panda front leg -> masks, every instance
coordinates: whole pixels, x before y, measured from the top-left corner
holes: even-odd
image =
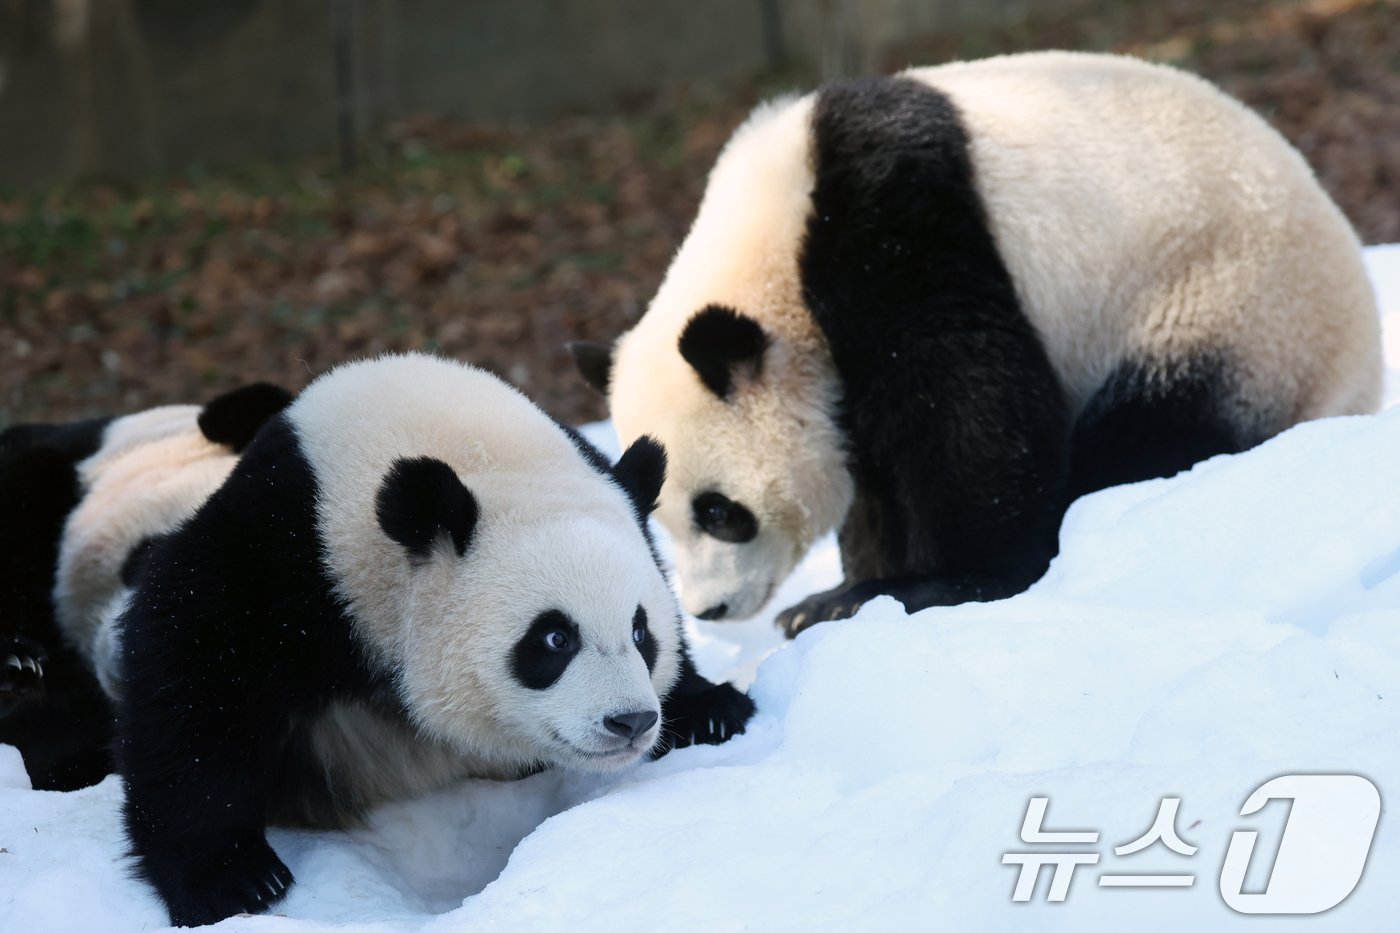
[[[752,699],[728,682],[715,684],[700,675],[683,644],[681,655],[681,673],[676,685],[662,702],[663,727],[654,755],[659,757],[672,749],[698,744],[719,744],[744,731],[755,710]]]
[[[202,793],[196,801],[168,786],[163,793],[133,793],[130,783],[125,811],[127,829],[138,864],[139,874],[154,888],[166,906],[173,926],[197,926],[216,922],[241,913],[262,913],[281,900],[294,880],[292,874],[266,841],[265,829],[247,807],[241,807],[245,820],[232,821],[225,815],[204,811],[210,822],[195,826],[200,805],[209,801]],[[173,807],[195,806],[195,810],[171,820]],[[208,784],[210,775],[190,776],[189,781]]]
[[[172,925],[199,926],[242,913],[262,913],[284,898],[294,876],[268,844],[265,829],[267,807],[260,774],[248,765],[242,749],[207,750],[194,747],[174,755],[159,753],[139,736],[124,736],[121,745],[126,786],[125,825],[139,875],[151,884],[167,907]],[[172,753],[191,730],[178,728],[168,732],[176,742],[160,742]],[[150,722],[151,732],[171,723]]]
[[[900,602],[908,614],[933,606],[949,606],[969,602],[990,601],[1006,598],[1024,590],[1030,583],[1017,580],[948,581],[930,577],[923,579],[898,578],[865,580],[839,586],[827,591],[812,595],[776,616],[776,624],[790,639],[820,622],[843,620],[854,616],[864,604],[880,596],[891,596]]]
[[[866,432],[853,446],[868,453],[852,465],[857,494],[839,534],[846,583],[807,598],[778,615],[777,624],[789,638],[818,623],[852,617],[867,602],[881,595],[893,596],[910,614],[932,606],[1002,599],[1023,591],[1042,575],[1057,550],[1058,529],[1065,505],[1068,433],[1067,416],[1053,373],[1034,345],[999,349],[1001,358],[1020,362],[980,370],[999,356],[979,345],[955,348],[946,358],[964,365],[922,366],[913,376],[939,371],[952,384],[882,379],[850,404],[869,415],[860,422]],[[910,399],[940,399],[940,404],[909,410]],[[1015,347],[1014,333],[997,337]]]
[[[264,698],[281,696],[258,660],[234,670],[235,654],[193,652],[183,635],[195,627],[153,624],[139,606],[122,619],[122,640],[146,646],[142,652],[123,654],[117,763],[125,785],[124,822],[137,873],[157,891],[174,925],[193,926],[216,922],[237,913],[263,913],[284,896],[294,877],[266,841],[266,830],[277,763],[282,759],[283,716]]]
[[[45,691],[44,680],[44,665],[48,658],[43,646],[19,634],[0,637],[0,718],[7,717],[18,708],[43,696]]]

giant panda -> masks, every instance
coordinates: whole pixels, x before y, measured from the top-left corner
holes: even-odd
[[[777,619],[790,636],[820,621],[847,617],[875,595],[892,595],[908,609],[1009,596],[1036,581],[1056,552],[1059,521],[1070,500],[1105,486],[1175,473],[1211,455],[1242,451],[1301,420],[1375,410],[1381,378],[1377,312],[1355,235],[1298,153],[1257,116],[1201,79],[1170,68],[1117,56],[1046,52],[911,70],[895,76],[849,80],[759,107],[733,135],[713,169],[696,219],[643,318],[611,346],[573,345],[584,378],[606,392],[620,437],[653,436],[668,449],[670,469],[657,514],[674,539],[682,603],[700,618],[744,618],[758,611],[818,536],[837,527],[846,583],[787,609]]]
[[[279,387],[259,383],[233,390],[204,405],[165,406],[126,416],[63,424],[22,424],[0,432],[0,672],[0,742],[17,746],[35,789],[69,790],[95,783],[111,772],[112,710],[95,676],[109,665],[92,656],[106,650],[110,622],[149,539],[176,527],[218,486],[261,424],[287,404],[292,396]]]
[[[681,639],[681,615],[650,538],[646,520],[663,483],[665,453],[649,438],[635,440],[615,465],[501,381],[472,367],[429,356],[407,354],[344,365],[319,378],[258,433],[226,478],[190,518],[152,544],[114,626],[109,677],[118,712],[117,766],[125,782],[124,825],[138,872],[161,896],[174,924],[191,925],[266,909],[284,895],[293,876],[266,841],[267,824],[345,827],[381,801],[417,795],[466,777],[514,778],[551,766],[606,772],[632,763],[653,750],[721,741],[744,730],[754,704],[730,684],[713,685],[698,674]]]

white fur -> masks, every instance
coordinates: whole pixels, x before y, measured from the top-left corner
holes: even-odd
[[[411,354],[341,366],[306,389],[288,411],[320,488],[319,526],[333,579],[356,621],[356,632],[376,662],[398,673],[399,690],[419,729],[473,761],[471,771],[490,775],[544,761],[595,769],[634,762],[656,736],[623,751],[601,725],[605,716],[645,709],[656,710],[679,673],[679,635],[674,597],[651,556],[625,493],[584,462],[566,433],[518,392],[478,369],[434,357]],[[415,567],[379,527],[374,510],[378,489],[397,458],[439,458],[454,470],[478,502],[481,516],[464,558],[441,546],[429,562]],[[510,674],[513,646],[539,613],[552,609],[565,611],[581,629],[583,647],[557,683],[543,691],[527,689]],[[659,652],[651,676],[630,638],[636,606],[645,607]]]
[[[1172,69],[1116,56],[1036,52],[905,73],[946,93],[960,110],[972,140],[972,158],[992,229],[1027,316],[1036,325],[1076,413],[1116,362],[1131,352],[1175,356],[1202,347],[1226,351],[1237,365],[1236,424],[1262,438],[1306,418],[1374,411],[1381,387],[1378,319],[1355,235],[1297,152],[1255,115],[1202,80]],[[814,95],[761,106],[734,135],[713,169],[698,215],[644,318],[616,345],[609,401],[623,443],[648,433],[667,446],[670,468],[657,515],[673,537],[684,605],[694,614],[725,601],[732,619],[755,613],[815,539],[842,521],[853,495],[840,435],[830,415],[840,391],[826,346],[801,298],[797,261],[811,203],[810,118]],[[740,383],[728,402],[712,395],[678,354],[677,340],[690,316],[711,302],[726,305],[758,320],[773,339],[758,383]],[[699,534],[690,515],[693,496],[714,489],[752,509],[761,533],[750,544],[725,544]]]
[[[69,642],[91,663],[105,689],[112,690],[115,636],[112,624],[123,606],[125,591],[119,576],[123,562],[141,540],[171,531],[192,514],[227,478],[238,458],[228,448],[205,439],[198,426],[199,406],[167,406],[116,419],[106,427],[98,450],[78,465],[81,500],[67,519],[61,541],[54,595],[57,621]]]

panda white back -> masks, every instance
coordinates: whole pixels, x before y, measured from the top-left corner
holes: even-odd
[[[238,458],[228,446],[209,440],[198,427],[201,405],[165,406],[114,419],[105,429],[99,449],[76,466],[82,497],[65,524],[55,577],[54,602],[56,619],[67,640],[86,657],[109,696],[115,688],[112,623],[120,611],[127,589],[122,572],[123,565],[141,543],[172,530],[187,518],[224,482]]]
[[[1255,113],[1194,74],[1129,58],[1070,52],[1044,52],[910,70],[904,74],[948,94],[966,123],[982,201],[1026,313],[1036,326],[1076,413],[1109,375],[1114,361],[1133,354],[1184,355],[1202,346],[1227,346],[1239,362],[1242,396],[1236,414],[1266,436],[1302,419],[1375,411],[1380,399],[1379,320],[1355,233],[1299,153]]]

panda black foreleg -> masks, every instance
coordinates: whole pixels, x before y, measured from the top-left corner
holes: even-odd
[[[294,877],[266,840],[268,761],[273,754],[264,741],[245,733],[237,715],[227,716],[231,697],[205,697],[186,705],[172,690],[156,702],[136,702],[123,711],[119,758],[126,785],[124,816],[131,854],[136,858],[137,872],[159,893],[174,925],[189,926],[213,923],[237,913],[261,913],[283,898]],[[224,717],[209,716],[207,709],[225,709]]]
[[[880,595],[894,596],[912,613],[931,606],[1005,598],[1025,589],[1041,576],[1057,550],[1057,534],[1064,507],[1069,419],[1062,389],[1034,334],[1016,321],[993,327],[971,315],[960,323],[945,314],[945,323],[922,342],[912,339],[896,351],[868,349],[865,356],[890,361],[874,374],[849,371],[843,423],[854,455],[850,466],[857,492],[839,535],[846,583],[808,598],[779,615],[777,625],[791,637],[813,624],[853,616],[864,603]]]
[[[747,723],[756,709],[752,699],[728,682],[715,684],[700,675],[683,643],[680,653],[681,673],[676,685],[662,702],[662,732],[653,756],[659,757],[672,749],[697,744],[719,744],[745,731]]]
[[[226,827],[218,831],[207,828],[183,838],[172,836],[162,839],[158,833],[139,838],[133,825],[144,817],[141,803],[127,804],[128,831],[139,852],[139,873],[157,892],[167,908],[173,926],[196,926],[213,923],[239,913],[263,913],[283,898],[294,879],[290,871],[270,847],[262,829]]]
[[[810,596],[782,613],[776,619],[776,624],[790,639],[819,622],[843,620],[854,616],[865,603],[881,596],[891,596],[900,602],[908,614],[933,606],[949,606],[969,602],[991,601],[1010,597],[1022,591],[1032,582],[1009,578],[974,580],[943,580],[935,578],[883,578],[863,580]]]

